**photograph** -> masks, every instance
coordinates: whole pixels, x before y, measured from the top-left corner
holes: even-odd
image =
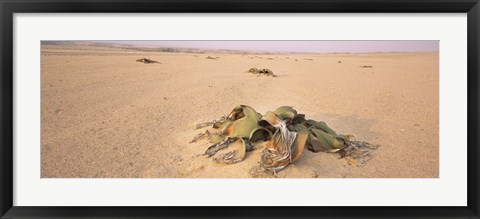
[[[439,178],[439,40],[332,40],[328,41],[282,40],[121,40],[44,40],[40,41],[41,87],[40,97],[41,178]]]

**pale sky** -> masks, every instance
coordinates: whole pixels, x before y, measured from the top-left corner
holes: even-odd
[[[135,45],[145,47],[174,47],[187,48],[210,49],[250,50],[259,51],[303,52],[326,53],[348,52],[353,53],[382,52],[424,52],[439,51],[439,41],[435,40],[427,41],[392,41],[386,40],[388,41],[96,41],[104,43],[108,42]]]

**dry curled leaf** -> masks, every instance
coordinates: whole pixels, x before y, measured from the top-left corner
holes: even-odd
[[[235,141],[227,145],[227,148],[223,149],[221,153],[213,158],[214,161],[218,163],[227,164],[233,164],[241,161],[245,158],[246,152],[246,145],[245,141],[241,138],[237,138]]]

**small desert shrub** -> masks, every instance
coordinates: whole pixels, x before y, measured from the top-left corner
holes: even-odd
[[[254,74],[262,75],[271,76],[275,77],[277,75],[274,75],[273,71],[269,69],[262,69],[252,68],[247,72]]]
[[[137,59],[136,62],[141,62],[146,64],[155,63],[160,63],[157,61],[146,58],[140,58],[142,59]]]

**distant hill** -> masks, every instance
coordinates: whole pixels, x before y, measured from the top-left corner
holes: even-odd
[[[123,49],[128,50],[134,51],[151,52],[157,52],[180,53],[197,53],[202,54],[206,53],[235,54],[309,54],[311,53],[293,52],[281,52],[259,51],[236,50],[222,49],[209,49],[187,48],[165,47],[145,47],[119,43],[115,43],[87,41],[41,41],[41,45],[62,46],[87,46],[105,48]]]

